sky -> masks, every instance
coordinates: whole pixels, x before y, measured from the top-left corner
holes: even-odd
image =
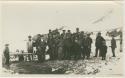
[[[24,49],[26,46],[23,45],[27,42],[23,41],[26,40],[28,35],[32,35],[32,36],[36,34],[44,34],[48,33],[48,30],[58,28],[62,26],[65,26],[65,29],[70,29],[71,31],[75,31],[75,28],[79,26],[80,30],[87,31],[98,31],[102,30],[115,28],[124,26],[123,25],[123,6],[119,3],[107,1],[103,2],[97,2],[93,1],[89,2],[88,1],[85,1],[81,2],[52,2],[46,3],[48,2],[24,3],[16,3],[12,2],[8,3],[3,3],[2,6],[1,10],[2,16],[2,22],[1,26],[2,32],[2,38],[3,44],[8,43],[10,44],[12,50],[17,49]]]

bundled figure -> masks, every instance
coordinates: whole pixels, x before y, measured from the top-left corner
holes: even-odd
[[[112,52],[113,56],[111,57],[116,57],[115,53],[115,49],[117,46],[116,45],[116,41],[114,37],[115,36],[112,36],[111,45]]]
[[[62,60],[64,56],[63,51],[63,40],[62,37],[59,41],[58,48],[58,59],[61,60]]]
[[[86,55],[88,60],[90,57],[91,48],[92,40],[90,36],[90,34],[86,34],[88,35],[84,35],[83,44],[83,48],[85,55],[85,57]]]
[[[9,46],[8,48],[9,44],[5,44],[4,56],[5,58],[5,65],[9,65],[10,56],[9,53]]]
[[[106,55],[107,51],[106,41],[103,41],[102,44],[101,48],[101,52],[102,60],[105,60],[106,59]]]
[[[99,55],[101,58],[101,50],[102,42],[106,40],[102,37],[100,32],[99,32],[96,38],[95,47],[96,45],[96,50],[95,57],[97,57],[98,53],[99,50]]]
[[[81,58],[82,46],[82,40],[83,40],[82,36],[80,36],[79,28],[76,28],[76,31],[73,35],[73,49],[74,59],[76,59],[76,60]]]
[[[50,60],[54,60],[55,59],[54,55],[55,56],[54,52],[55,54],[55,41],[52,34],[49,34],[47,42],[47,44],[49,48],[47,53],[50,55]]]
[[[73,49],[72,47],[73,51],[72,49],[74,55],[74,59],[77,60],[81,58],[81,54],[82,50],[80,41],[82,41],[76,37],[74,42]]]
[[[66,39],[64,39],[64,45],[63,50],[64,48],[63,52],[64,50],[64,59],[71,59],[71,55],[72,43],[71,37],[72,35],[70,30],[68,30],[68,32],[66,34]]]
[[[44,40],[42,41],[41,42],[41,50],[42,56],[41,59],[42,57],[42,62],[45,61],[45,52],[47,44],[45,40]]]
[[[46,43],[44,40],[42,42],[41,37],[43,37],[39,34],[37,35],[38,37],[34,44],[36,48],[36,54],[38,57],[38,62],[43,62],[45,59],[45,55]]]

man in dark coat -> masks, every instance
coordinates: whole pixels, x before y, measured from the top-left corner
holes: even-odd
[[[49,48],[48,51],[49,56],[50,54],[50,60],[54,60],[54,52],[55,48],[54,50],[55,46],[55,41],[53,37],[53,35],[50,35],[47,41],[47,44]]]
[[[64,47],[63,45],[64,53],[64,59],[70,59],[71,55],[71,50],[72,46],[70,45],[72,45],[72,41],[71,38],[72,34],[70,30],[68,30],[68,32],[66,34],[66,38],[64,40]]]
[[[115,49],[117,46],[116,45],[116,41],[114,37],[115,36],[112,36],[111,45],[112,52],[113,56],[111,57],[115,57]]]
[[[90,34],[87,34],[88,44],[88,49],[87,58],[90,58],[91,49],[92,39],[90,36]]]
[[[42,61],[46,60],[45,59],[45,52],[47,44],[45,40],[42,40],[41,45],[42,57]]]
[[[80,59],[81,57],[82,47],[81,49],[82,44],[81,46],[82,42],[82,38],[81,34],[78,27],[77,29],[76,27],[76,32],[74,33],[72,39],[73,37],[73,49],[72,47],[74,58],[76,59]]]
[[[99,55],[101,58],[101,51],[100,51],[102,44],[103,40],[104,41],[106,40],[102,37],[100,32],[99,32],[96,38],[95,47],[96,45],[96,50],[95,57],[97,57],[98,53],[99,50]]]
[[[4,56],[5,58],[5,65],[9,65],[10,56],[9,53],[9,46],[8,48],[9,44],[5,44]]]
[[[83,48],[84,52],[87,57],[88,60],[90,57],[91,48],[92,40],[90,36],[90,34],[88,34],[84,36],[83,43]]]
[[[42,57],[42,50],[41,43],[42,45],[41,36],[42,35],[38,34],[38,37],[36,41],[35,41],[36,53],[38,57],[38,62],[43,62]]]

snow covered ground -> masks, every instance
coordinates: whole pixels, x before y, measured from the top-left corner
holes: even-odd
[[[49,61],[45,61],[44,63],[28,62],[16,62],[11,64],[9,69],[7,69],[3,68],[3,75],[8,74],[20,74],[21,71],[21,74],[27,74],[25,73],[32,74],[42,74],[44,73],[40,71],[43,71],[48,70],[48,69],[52,71],[49,71],[49,74],[58,73],[61,74],[71,74],[86,75],[105,76],[122,76],[123,74],[123,52],[118,51],[120,50],[119,41],[117,41],[116,56],[117,57],[112,57],[111,47],[110,49],[109,45],[110,47],[110,41],[107,41],[108,50],[106,60],[102,61],[100,57],[94,58],[96,57],[93,57],[95,53],[95,48],[94,41],[92,45],[91,59],[87,60],[76,60],[78,61],[72,60],[59,60]],[[46,57],[47,59],[49,58],[47,57]],[[46,73],[45,71],[44,74]],[[35,71],[34,69],[35,67]]]
[[[10,65],[10,69],[7,69],[9,70],[3,68],[3,73],[4,71],[3,75],[8,74],[61,74],[76,75],[76,74],[78,75],[82,75],[89,76],[87,75],[102,76],[122,76],[123,74],[123,56],[122,54],[124,53],[118,53],[118,56],[117,57],[113,57],[107,58],[107,60],[102,61],[100,57],[97,58],[93,57],[92,59],[86,60],[76,60],[78,61],[70,60],[61,60],[47,61],[43,63],[29,62],[19,62],[13,63]]]

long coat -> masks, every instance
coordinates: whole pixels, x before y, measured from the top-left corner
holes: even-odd
[[[9,48],[7,46],[4,51],[5,63],[5,64],[9,64],[10,55],[9,54]]]
[[[116,48],[116,41],[117,40],[113,39],[111,41],[111,48]]]
[[[106,40],[101,36],[97,36],[96,39],[95,46],[99,48],[102,46],[102,42]]]
[[[91,48],[92,40],[90,37],[88,37],[85,39],[84,37],[83,42],[83,46],[88,46],[86,47]]]

